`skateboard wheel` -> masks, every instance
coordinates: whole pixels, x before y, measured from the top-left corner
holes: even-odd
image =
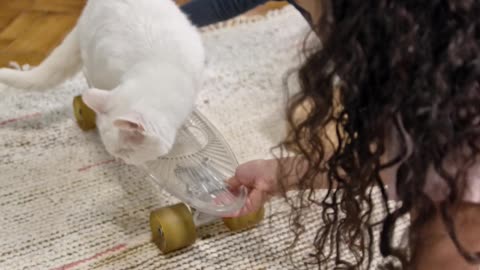
[[[237,231],[249,228],[254,226],[258,224],[264,217],[264,213],[265,211],[263,207],[261,209],[255,212],[242,216],[230,218],[223,218],[223,221],[227,228],[232,231]]]
[[[194,243],[196,239],[196,229],[194,223],[192,214],[186,205],[182,203],[171,206],[160,208],[150,213],[150,225],[152,233],[152,240],[164,254],[184,248]]]
[[[82,96],[76,96],[73,101],[74,113],[77,123],[80,128],[85,131],[91,130],[96,128],[96,119],[95,112],[88,107],[83,101],[81,97]]]

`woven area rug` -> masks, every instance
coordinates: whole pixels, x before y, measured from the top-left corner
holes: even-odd
[[[138,170],[115,161],[106,153],[96,132],[83,132],[77,127],[72,114],[72,98],[87,88],[84,76],[80,75],[51,91],[36,93],[7,89],[0,93],[0,270],[23,269],[181,269],[310,269],[315,267],[307,265],[316,227],[320,226],[318,211],[312,210],[304,219],[307,231],[292,252],[291,261],[285,250],[292,241],[287,214],[289,209],[281,199],[272,201],[267,207],[271,222],[265,221],[254,229],[238,233],[230,233],[220,222],[199,229],[200,239],[191,247],[164,257],[151,242],[148,219],[151,210],[177,201],[153,187]],[[282,81],[286,72],[299,64],[299,48],[308,28],[302,17],[290,6],[280,11],[273,12],[261,19],[245,19],[204,30],[203,34],[208,53],[207,77],[197,106],[217,127],[224,135],[241,162],[269,156],[269,149],[285,134],[282,122],[283,94]]]

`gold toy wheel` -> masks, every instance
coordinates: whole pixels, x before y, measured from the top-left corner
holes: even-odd
[[[150,225],[152,233],[152,237],[154,242],[164,254],[186,247],[194,243],[196,239],[196,229],[194,223],[192,214],[186,205],[182,203],[162,208],[153,211],[150,215]]]
[[[73,101],[74,113],[74,115],[80,128],[85,131],[91,130],[96,128],[96,119],[95,112],[88,107],[83,101],[81,97],[82,96],[76,96]]]
[[[258,224],[264,217],[264,213],[265,211],[263,207],[261,209],[257,211],[243,216],[230,218],[223,218],[223,221],[227,228],[228,228],[232,231],[237,231],[249,228],[254,226]]]

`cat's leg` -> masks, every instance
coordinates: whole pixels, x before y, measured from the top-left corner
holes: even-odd
[[[21,89],[44,90],[57,85],[64,81],[66,79],[76,74],[80,69],[82,65],[80,49],[76,29],[74,28],[66,37],[60,45],[38,66],[30,70],[24,71],[6,68],[0,68],[0,84],[4,84],[11,87]]]

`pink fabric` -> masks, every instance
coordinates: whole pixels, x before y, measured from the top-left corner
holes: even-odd
[[[469,175],[469,182],[468,180],[469,185],[467,189],[468,191],[465,195],[465,196],[464,200],[469,202],[476,203],[480,203],[480,165],[478,161],[476,166],[470,170]]]
[[[476,165],[469,169],[467,176],[467,184],[463,200],[464,202],[475,203],[480,204],[480,165]],[[447,195],[449,189],[445,182],[440,177],[432,168],[428,173],[427,180],[424,191],[435,201],[440,201],[444,199]],[[397,169],[389,169],[389,174],[383,173],[381,178],[384,179],[388,187],[388,194],[390,199],[394,200],[398,200],[396,189],[396,183],[395,174],[398,168],[396,165]]]
[[[480,203],[480,157],[478,157],[475,163],[468,171],[466,177],[466,186],[463,200],[466,202],[475,203]],[[407,157],[411,155],[414,146],[410,137],[405,131],[402,124],[401,125],[402,131],[407,143],[407,156],[398,164],[381,172],[380,176],[388,187],[388,194],[390,199],[394,200],[398,200],[396,189],[396,173],[400,165]],[[432,166],[427,173],[427,179],[424,190],[434,201],[441,201],[445,199],[448,193],[449,189],[445,182],[435,171]],[[398,154],[400,150],[397,143],[399,139],[398,134],[393,134],[393,139],[386,144],[389,145],[389,151],[385,154],[384,161],[385,162],[392,159]],[[447,162],[445,169],[451,173],[455,172],[456,170],[454,163],[460,165],[462,161],[452,159]]]

